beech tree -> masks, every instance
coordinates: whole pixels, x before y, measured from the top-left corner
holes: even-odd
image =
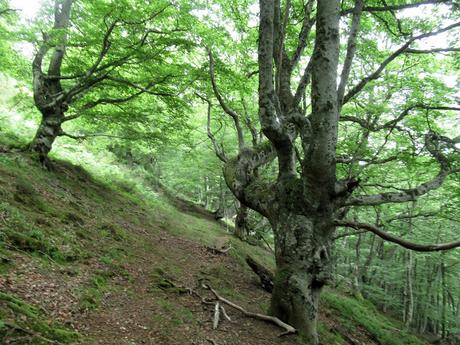
[[[277,269],[271,303],[271,314],[292,325],[313,344],[319,344],[317,330],[318,304],[322,287],[331,280],[331,246],[337,227],[346,227],[362,231],[370,231],[383,239],[417,251],[439,251],[460,247],[460,241],[432,244],[414,243],[386,231],[378,226],[348,217],[351,209],[412,202],[442,186],[446,179],[459,172],[457,142],[444,134],[442,126],[437,126],[434,119],[459,110],[455,105],[452,91],[437,92],[434,77],[427,82],[412,74],[422,72],[414,67],[424,56],[441,53],[454,54],[460,49],[451,46],[426,49],[417,45],[427,38],[447,33],[455,34],[460,24],[456,19],[458,13],[455,2],[439,0],[404,3],[388,2],[368,4],[361,0],[341,2],[337,0],[301,1],[260,0],[260,19],[258,39],[258,112],[260,125],[266,140],[252,147],[245,145],[239,148],[239,154],[226,162],[224,172],[227,185],[242,203],[268,218],[274,231]],[[404,169],[409,156],[420,170],[416,187],[402,184],[376,184],[371,188],[365,188],[360,178],[373,169]],[[420,20],[402,20],[395,12],[432,4],[443,4],[450,12],[450,18],[426,25]],[[275,158],[278,163],[278,176],[271,181],[256,172]],[[241,117],[237,112],[230,114],[226,101],[214,87],[214,92],[222,108],[233,117]],[[394,156],[382,154],[383,147],[391,153],[390,143],[401,142]],[[408,86],[399,84],[398,79],[404,80],[415,78]],[[410,121],[412,117],[425,119],[415,124]],[[429,85],[430,99],[423,97]]]
[[[90,2],[75,2],[71,0],[55,0],[54,5],[53,29],[44,34],[32,63],[34,102],[42,116],[40,125],[29,148],[38,154],[42,162],[47,163],[47,157],[56,138],[60,136],[81,137],[67,133],[62,128],[63,124],[85,115],[97,116],[93,110],[106,105],[119,105],[132,101],[142,95],[153,95],[169,106],[172,102],[167,98],[174,98],[180,94],[186,78],[177,79],[185,74],[186,63],[182,63],[180,67],[171,60],[171,56],[179,50],[187,49],[188,42],[182,38],[182,33],[186,31],[186,20],[180,21],[180,6],[164,1],[160,1],[150,5],[127,2],[120,2],[115,5]],[[43,64],[47,64],[46,72]]]

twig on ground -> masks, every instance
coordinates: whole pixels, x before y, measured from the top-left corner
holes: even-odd
[[[221,303],[217,302],[215,304],[214,318],[213,323],[213,328],[215,331],[218,327],[219,322],[220,318],[220,304]]]
[[[233,322],[227,313],[223,305],[220,306],[223,316],[224,314],[224,316],[229,322]]]
[[[216,298],[218,300],[240,311],[246,316],[254,318],[272,323],[284,329],[286,331],[279,335],[282,336],[297,333],[297,330],[293,327],[285,323],[279,319],[275,317],[257,313],[250,312],[246,310],[240,306],[226,299],[218,294],[213,288],[206,284],[202,284],[204,288],[210,290]]]

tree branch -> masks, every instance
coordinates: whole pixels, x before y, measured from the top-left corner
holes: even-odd
[[[73,0],[67,0],[59,1],[55,0],[55,15],[54,30],[63,30],[68,28],[70,21],[70,13]],[[67,40],[67,33],[64,33],[59,44],[55,47],[54,52],[49,62],[48,75],[55,75],[59,76],[61,72],[61,67],[65,52]],[[62,4],[59,6],[60,2]]]
[[[211,120],[212,104],[210,100],[196,92],[195,91],[195,95],[207,103],[207,135],[211,142],[213,146],[214,151],[216,155],[221,161],[225,163],[228,162],[228,158],[227,158],[224,150],[223,145],[218,143],[211,129]]]
[[[425,33],[415,36],[410,39],[403,45],[384,60],[376,70],[368,76],[363,79],[348,92],[344,97],[342,104],[346,104],[349,100],[359,93],[366,86],[368,82],[379,78],[381,74],[389,63],[396,59],[396,58],[407,51],[412,43],[418,40],[434,36],[460,26],[460,22],[457,22],[450,25],[432,32]]]
[[[345,88],[347,84],[351,70],[352,65],[356,50],[356,44],[358,33],[360,29],[360,25],[361,15],[364,4],[364,0],[355,0],[355,6],[353,10],[353,14],[351,26],[347,44],[347,52],[342,71],[340,81],[338,88],[338,98],[339,108],[343,101],[345,92]]]
[[[410,48],[406,50],[406,53],[415,54],[425,54],[436,53],[455,52],[460,52],[460,48],[456,47],[451,47],[453,48],[440,48],[424,49],[426,50],[420,49],[414,49]]]
[[[212,51],[208,48],[207,48],[209,60],[209,71],[213,92],[224,112],[228,114],[232,118],[237,132],[239,148],[243,148],[245,143],[243,131],[240,122],[239,114],[237,113],[227,105],[218,89],[217,84],[215,78],[214,65],[214,61]]]
[[[426,1],[422,1],[410,4],[393,5],[387,6],[377,7],[379,6],[365,6],[362,11],[369,12],[376,12],[391,11],[395,11],[418,7],[422,5],[439,4],[447,4],[452,3],[452,0],[424,0]],[[353,9],[346,9],[341,12],[342,15],[347,15],[353,13]]]
[[[308,43],[308,39],[312,28],[317,18],[311,16],[313,8],[314,0],[308,0],[304,7],[304,18],[301,30],[299,34],[298,44],[296,49],[290,61],[290,68],[292,71],[300,59]]]
[[[451,169],[447,158],[444,155],[438,145],[440,139],[435,133],[429,133],[425,136],[426,148],[430,153],[438,162],[440,166],[440,169],[437,175],[430,180],[421,184],[415,188],[407,189],[402,189],[398,192],[389,192],[373,195],[366,195],[354,197],[350,197],[345,203],[345,206],[362,206],[379,205],[389,203],[399,203],[411,201],[415,201],[420,196],[424,195],[433,190],[438,189],[449,175],[460,172],[460,168]]]
[[[229,188],[236,197],[247,206],[255,210],[261,214],[267,217],[269,213],[268,205],[271,203],[271,194],[274,190],[273,186],[265,184],[257,180],[254,173],[256,169],[272,161],[277,156],[270,141],[266,141],[253,148],[244,147],[237,156],[228,160],[224,167],[224,175],[226,183]]]
[[[426,252],[441,251],[450,250],[455,248],[460,247],[460,240],[446,243],[436,244],[431,244],[425,245],[411,242],[386,232],[375,226],[370,224],[361,223],[344,220],[344,221],[337,220],[334,222],[336,226],[347,227],[352,228],[357,230],[362,229],[372,232],[383,239],[387,241],[395,243],[405,248],[416,251],[422,252]]]
[[[435,106],[420,104],[414,104],[416,105],[411,105],[406,108],[395,118],[381,125],[371,124],[368,120],[349,115],[344,115],[340,117],[340,122],[353,122],[359,124],[363,128],[373,132],[376,132],[384,129],[393,128],[408,115],[411,111],[415,109],[432,110],[440,110],[460,111],[460,107],[439,105],[440,106]]]

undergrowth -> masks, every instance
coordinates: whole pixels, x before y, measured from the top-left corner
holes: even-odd
[[[337,316],[341,326],[351,333],[355,330],[357,325],[363,327],[379,344],[392,345],[423,345],[427,344],[415,336],[405,331],[403,325],[389,319],[379,312],[371,302],[363,299],[359,300],[353,297],[344,295],[327,289],[322,295],[322,301],[323,305],[333,309],[337,312],[333,314]]]

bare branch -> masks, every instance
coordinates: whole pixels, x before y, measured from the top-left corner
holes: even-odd
[[[450,250],[455,248],[460,247],[460,240],[446,243],[436,244],[429,244],[427,245],[414,243],[406,240],[384,231],[374,225],[344,220],[344,221],[337,220],[334,222],[336,226],[347,227],[352,228],[357,230],[362,229],[372,232],[383,239],[387,241],[395,243],[405,248],[416,251],[422,252],[426,252],[441,251]]]
[[[214,61],[212,51],[208,48],[209,65],[209,70],[211,82],[214,94],[225,113],[227,113],[233,120],[238,137],[238,142],[240,149],[243,148],[245,143],[243,131],[240,122],[239,114],[227,105],[220,92],[217,85],[215,78],[214,65]]]
[[[402,220],[417,218],[421,218],[421,217],[425,218],[432,217],[436,216],[439,212],[440,211],[436,212],[429,212],[413,214],[400,214],[391,218],[388,218],[383,221],[385,223],[390,223],[395,221]]]
[[[227,158],[222,144],[217,142],[217,141],[211,129],[211,119],[212,105],[211,101],[207,98],[203,96],[198,93],[195,93],[195,95],[205,102],[207,103],[207,135],[209,139],[210,139],[214,149],[214,151],[216,155],[222,162],[226,163],[229,159]]]
[[[77,140],[85,140],[89,138],[96,137],[101,137],[114,138],[128,140],[139,140],[139,137],[129,137],[116,135],[100,133],[87,134],[79,135],[70,134],[66,132],[62,131],[59,135],[59,136],[63,136],[71,138]]]
[[[19,11],[18,9],[6,8],[2,9],[0,11],[0,16],[2,16],[10,12],[15,12]]]
[[[164,82],[169,78],[172,76],[168,75],[164,76],[164,77],[157,81],[153,81],[149,83],[146,87],[144,87],[133,82],[122,78],[119,78],[111,76],[107,76],[105,80],[110,80],[120,84],[126,85],[130,87],[138,90],[152,95],[170,97],[174,96],[174,94],[165,92],[162,92],[152,91],[151,88],[156,85],[160,84]]]
[[[250,116],[249,112],[248,112],[246,100],[243,97],[241,101],[242,102],[244,113],[244,121],[251,134],[253,147],[254,146],[256,146],[259,142],[259,135],[256,128],[253,123]]]
[[[346,237],[353,236],[361,234],[366,233],[369,231],[367,230],[361,230],[359,231],[355,231],[343,233],[337,235],[332,238],[332,241],[335,241]]]
[[[80,117],[81,115],[82,117],[82,113],[80,113],[76,114],[67,116],[66,115],[62,121],[62,123],[76,119]]]
[[[460,48],[456,47],[452,47],[450,48],[435,48],[423,50],[424,49],[414,49],[410,48],[406,50],[406,53],[415,54],[424,54],[437,53],[456,52],[460,52]]]
[[[300,102],[305,92],[305,91],[311,80],[312,64],[312,59],[310,59],[307,65],[304,70],[299,83],[294,97],[294,101],[293,104],[298,105]]]
[[[86,79],[90,78],[94,73],[97,69],[102,61],[109,51],[111,46],[111,44],[110,37],[117,24],[117,20],[114,20],[107,29],[104,35],[102,42],[102,46],[98,56],[93,64],[88,70],[86,73],[85,78]]]
[[[361,15],[364,3],[364,0],[355,0],[355,6],[353,10],[353,14],[351,26],[347,44],[347,52],[342,71],[341,76],[340,82],[338,88],[338,100],[339,108],[343,101],[344,96],[345,92],[345,88],[347,84],[351,70],[352,65],[356,50],[356,44],[358,33],[360,29],[360,25]]]
[[[314,0],[308,0],[304,7],[304,18],[301,30],[299,34],[298,45],[290,61],[290,69],[292,70],[296,65],[300,59],[308,43],[308,39],[312,28],[317,18],[311,16],[313,8]]]
[[[392,5],[379,7],[377,6],[365,6],[362,11],[369,12],[376,12],[395,11],[402,10],[410,8],[415,8],[423,5],[438,4],[447,4],[452,3],[452,0],[424,0],[426,1],[422,1],[410,4]],[[353,13],[353,9],[347,9],[341,12],[342,15],[347,15]]]
[[[395,156],[391,156],[386,158],[380,159],[369,159],[361,157],[338,157],[336,160],[337,163],[348,164],[352,164],[358,162],[365,162],[367,166],[368,165],[371,165],[384,164],[395,160],[399,157]]]

